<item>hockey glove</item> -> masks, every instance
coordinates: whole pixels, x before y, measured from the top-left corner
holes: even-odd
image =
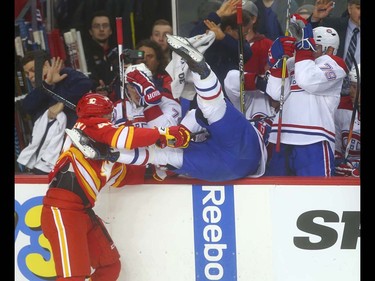
[[[160,92],[156,89],[154,84],[152,80],[143,72],[138,70],[139,69],[135,69],[127,74],[127,79],[131,85],[135,87],[138,93],[141,98],[140,100],[140,104],[141,106],[145,106],[159,104],[161,100],[162,96]]]
[[[185,148],[189,145],[190,137],[190,132],[185,126],[181,125],[177,126],[173,126],[165,128],[160,127],[158,129],[161,136],[160,140],[156,143],[159,147],[163,148],[167,146],[169,147],[176,148]]]
[[[273,43],[268,52],[268,63],[271,67],[276,68],[282,68],[283,58],[284,57],[293,57],[295,48],[294,44],[296,40],[295,38],[287,36],[279,36]]]
[[[290,19],[288,30],[290,35],[291,36],[295,38],[297,43],[303,39],[303,28],[306,26],[307,22],[301,15],[297,14],[293,14]]]
[[[300,35],[301,39],[300,40],[296,42],[296,49],[299,50],[311,50],[315,52],[316,52],[316,48],[315,46],[316,44],[314,39],[312,27],[310,23],[308,23],[302,29],[302,34]]]
[[[341,163],[338,163],[335,168],[335,175],[338,176],[357,177],[361,176],[360,175],[360,173],[359,162],[355,162],[353,163],[349,161],[341,161]]]

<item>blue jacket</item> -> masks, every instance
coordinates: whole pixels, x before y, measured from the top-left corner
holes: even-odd
[[[206,61],[210,66],[213,71],[217,76],[222,85],[224,85],[224,80],[229,70],[235,69],[239,70],[239,41],[229,35],[226,34],[223,40],[215,40],[213,44],[205,51],[204,56]],[[190,37],[205,33],[208,28],[201,20],[192,30],[190,33]],[[248,43],[244,39],[243,49],[243,53],[244,64],[249,60],[252,55],[252,52]],[[211,12],[208,16],[207,19],[217,24],[221,24],[221,19],[215,12]]]
[[[93,86],[93,81],[81,72],[69,67],[61,69],[61,74],[68,74],[67,77],[58,83],[52,86],[44,85],[52,91],[57,94],[76,105],[83,95],[91,90]],[[31,90],[21,102],[21,106],[25,113],[31,115],[33,123],[37,119],[51,106],[57,103],[58,101],[43,89],[38,88]],[[76,112],[65,105],[63,110],[67,117],[67,128],[72,128],[77,119]]]

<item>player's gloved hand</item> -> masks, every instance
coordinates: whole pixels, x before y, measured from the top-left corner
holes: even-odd
[[[144,72],[140,71],[136,69],[128,73],[126,78],[132,86],[134,86],[136,89],[141,98],[140,101],[140,105],[143,106],[154,105],[160,103],[162,97],[161,93],[157,90],[153,82]]]
[[[302,29],[302,34],[298,35],[301,39],[297,41],[295,45],[297,50],[311,50],[315,52],[316,52],[316,48],[315,46],[316,44],[314,39],[312,27],[310,23],[307,23]]]
[[[360,176],[360,174],[359,163],[357,162],[352,163],[352,162],[343,160],[335,166],[335,175],[338,176],[358,177]]]
[[[295,38],[288,36],[279,36],[273,43],[268,52],[268,63],[271,67],[276,68],[281,68],[282,66],[283,57],[293,57],[295,48],[294,44],[296,40]]]
[[[108,145],[103,143],[99,143],[97,142],[92,145],[93,148],[96,152],[96,157],[92,159],[97,160],[104,160],[112,162],[116,162],[120,155],[120,152],[112,148]]]
[[[267,77],[264,75],[259,75],[255,73],[249,72],[245,72],[244,75],[244,89],[245,91],[249,91],[260,90],[264,92],[266,91],[267,83]]]
[[[158,130],[161,136],[160,140],[155,144],[162,148],[163,148],[167,146],[169,147],[176,148],[185,148],[189,145],[190,137],[191,139],[190,132],[185,126],[181,125],[178,126],[173,126],[165,128],[160,127]]]
[[[295,38],[297,43],[298,42],[303,38],[303,29],[306,25],[308,23],[301,15],[297,14],[293,14],[290,18],[289,26],[288,27],[289,35]]]

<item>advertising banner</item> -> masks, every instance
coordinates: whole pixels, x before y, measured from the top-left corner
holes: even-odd
[[[104,188],[99,195],[95,211],[104,221],[121,255],[122,268],[119,281],[148,281],[152,280],[195,281],[217,280],[230,281],[242,280],[247,281],[360,281],[360,185],[281,184],[227,184],[221,185],[189,184],[155,184],[133,185],[118,189]],[[34,184],[21,183],[15,185],[15,272],[17,281],[47,281],[55,276],[54,265],[49,245],[40,228],[40,216],[42,199],[48,184]]]

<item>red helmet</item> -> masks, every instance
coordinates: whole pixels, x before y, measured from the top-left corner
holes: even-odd
[[[76,107],[76,112],[78,116],[78,117],[82,118],[83,117],[101,117],[104,115],[112,113],[114,107],[112,101],[107,97],[100,94],[94,93],[87,93],[80,99]]]

